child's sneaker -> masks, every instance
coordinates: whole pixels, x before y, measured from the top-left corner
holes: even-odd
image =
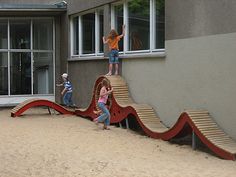
[[[106,126],[105,127],[104,125],[103,130],[110,130],[110,128]]]

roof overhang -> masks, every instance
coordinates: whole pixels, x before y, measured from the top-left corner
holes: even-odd
[[[64,1],[61,2],[53,4],[20,4],[4,3],[0,3],[0,15],[6,13],[8,14],[11,13],[23,12],[27,13],[44,12],[46,13],[51,12],[51,13],[55,12],[56,14],[66,12],[67,10],[67,3]]]

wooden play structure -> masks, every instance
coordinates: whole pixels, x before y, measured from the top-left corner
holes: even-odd
[[[192,135],[192,145],[193,149],[196,149],[196,140],[198,139],[217,155],[223,159],[234,160],[236,159],[236,142],[230,137],[215,123],[207,110],[187,110],[182,113],[172,128],[168,128],[164,125],[151,106],[144,104],[138,104],[134,102],[130,96],[127,84],[121,76],[101,76],[96,80],[90,105],[85,109],[80,109],[70,110],[58,104],[48,100],[40,99],[30,99],[21,103],[11,110],[11,116],[13,117],[20,116],[24,112],[32,107],[44,106],[45,107],[51,108],[62,114],[75,114],[79,116],[89,118],[92,120],[98,116],[93,111],[98,109],[97,102],[102,80],[107,79],[113,89],[113,93],[109,99],[109,106],[111,117],[111,123],[120,123],[124,121],[126,122],[126,127],[129,127],[129,117],[135,118],[137,122],[145,134],[153,138],[165,140],[169,140],[173,138],[182,137],[189,135]]]
[[[101,87],[101,82],[103,79],[107,79],[114,91],[113,92],[110,99],[110,103],[111,123],[119,123],[125,120],[128,128],[128,117],[135,117],[138,123],[147,136],[154,138],[160,139],[167,140],[178,137],[182,137],[191,134],[192,136],[192,145],[195,150],[196,146],[196,139],[200,139],[206,146],[221,158],[231,160],[235,160],[236,154],[236,142],[223,131],[213,120],[211,116],[207,110],[187,110],[182,113],[177,121],[173,127],[167,128],[161,121],[153,109],[153,108],[148,105],[144,104],[138,104],[133,101],[129,94],[128,86],[124,79],[120,76],[101,76],[96,80],[90,105],[85,109],[76,109],[75,114],[79,116],[86,117],[92,119],[96,118],[96,115],[92,112],[97,109],[97,103],[99,91]]]
[[[11,117],[16,117],[21,115],[27,110],[33,107],[41,107],[39,106],[47,107],[50,114],[50,109],[48,108],[51,108],[62,114],[69,114],[73,115],[74,113],[74,111],[72,110],[70,110],[54,102],[48,100],[42,99],[29,99],[19,104],[11,110]]]

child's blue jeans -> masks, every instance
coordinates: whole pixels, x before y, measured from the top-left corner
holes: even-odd
[[[98,122],[104,122],[106,126],[110,125],[110,115],[109,111],[106,107],[104,103],[100,102],[99,101],[98,106],[102,111],[102,113],[98,118]]]
[[[112,64],[119,64],[119,51],[117,50],[112,49],[109,54],[109,63]]]
[[[63,101],[66,106],[73,106],[72,97],[72,92],[67,92],[64,94]]]

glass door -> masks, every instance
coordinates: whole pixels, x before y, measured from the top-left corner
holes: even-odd
[[[13,95],[18,95],[31,94],[31,54],[28,52],[12,52],[10,56],[10,78],[11,84],[10,88],[11,88],[10,94]]]
[[[49,96],[54,98],[54,52],[54,26],[53,18],[10,18],[6,19],[0,19],[0,96],[15,97],[24,96],[27,100],[27,96],[33,97],[35,95]]]
[[[0,20],[0,48],[1,52],[0,53],[0,95],[8,95],[8,55],[7,51],[8,45],[8,21],[6,20]]]
[[[0,55],[0,95],[8,95],[8,63],[7,52],[1,52]]]
[[[36,19],[34,20],[33,21],[33,94],[53,94],[54,86],[54,79],[53,54],[53,20],[51,19]]]

